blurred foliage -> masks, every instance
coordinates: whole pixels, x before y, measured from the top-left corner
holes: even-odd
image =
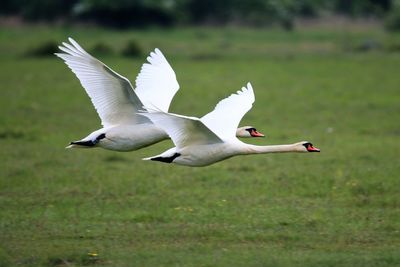
[[[380,16],[386,13],[391,8],[392,4],[392,0],[354,0],[350,1],[346,0],[338,0],[334,1],[330,1],[333,5],[335,11],[341,14],[347,14],[352,16],[375,15]]]
[[[47,21],[62,20],[67,22],[71,20],[78,21],[92,22],[102,25],[121,28],[155,25],[162,26],[172,26],[178,24],[214,24],[221,25],[230,23],[243,25],[260,26],[275,24],[280,24],[286,29],[293,29],[293,22],[296,17],[314,17],[323,14],[342,14],[350,16],[370,16],[381,17],[390,13],[394,0],[308,0],[253,0],[249,1],[233,0],[118,0],[111,1],[101,0],[3,0],[0,15],[18,15],[27,20],[43,20]]]
[[[95,55],[101,55],[105,56],[106,55],[113,55],[114,53],[113,49],[107,44],[102,42],[97,42],[90,50],[91,53]]]
[[[393,7],[387,16],[385,22],[385,26],[387,30],[392,31],[400,31],[400,0],[396,0],[393,4]]]
[[[30,49],[26,52],[25,56],[32,57],[53,57],[54,55],[54,53],[59,52],[58,45],[58,43],[53,40],[49,41],[46,41],[42,43],[37,46]]]
[[[139,57],[143,55],[143,52],[141,46],[134,40],[129,40],[125,46],[122,51],[122,55],[129,57]]]
[[[175,18],[174,10],[177,4],[175,1],[151,0],[137,0],[133,1],[127,0],[106,1],[102,0],[81,0],[75,5],[70,14],[77,19],[87,21],[94,21],[100,24],[121,28],[133,26],[144,26],[154,24],[168,26],[173,25]]]
[[[16,14],[20,15],[27,20],[46,20],[50,21],[55,20],[59,18],[67,16],[72,10],[74,6],[78,3],[78,0],[55,0],[57,1],[49,0],[6,0],[2,2],[0,12],[2,14]]]

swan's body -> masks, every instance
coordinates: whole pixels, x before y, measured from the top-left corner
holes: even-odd
[[[136,89],[134,90],[129,80],[117,73],[85,51],[77,42],[69,38],[70,43],[64,43],[59,48],[65,53],[56,53],[57,56],[63,59],[70,69],[74,72],[89,96],[101,120],[102,128],[93,132],[86,137],[78,141],[71,142],[67,148],[87,148],[100,147],[106,149],[120,151],[130,151],[139,149],[169,138],[168,134],[162,129],[153,124],[148,118],[136,115],[139,110],[145,110],[144,106],[154,107],[167,113],[173,97],[179,88],[175,73],[159,49],[155,49],[147,58],[148,63],[144,63],[139,74],[136,79]],[[237,136],[242,137],[258,137],[263,135],[257,132],[252,126],[237,129]]]
[[[160,161],[170,163],[175,163],[181,165],[196,167],[206,166],[229,158],[238,155],[260,154],[269,153],[300,152],[310,152],[304,146],[304,144],[311,144],[306,141],[299,142],[294,144],[282,145],[260,146],[250,145],[237,140],[236,142],[232,140],[221,143],[214,144],[198,145],[189,146],[178,149],[177,147],[172,148],[157,156],[144,159],[147,160]],[[318,150],[313,152],[319,152]]]
[[[143,124],[127,125],[120,125],[103,128],[93,132],[81,140],[72,142],[67,148],[71,148],[75,147],[82,148],[86,148],[101,147],[105,149],[119,151],[123,152],[137,150],[169,138],[166,132],[157,127],[152,123],[141,123]],[[245,126],[237,129],[236,136],[244,138],[257,137],[264,137],[264,135],[260,133],[252,126]]]
[[[260,146],[246,144],[242,142],[235,137],[235,129],[246,112],[250,110],[255,99],[252,87],[249,82],[246,88],[242,88],[242,90],[219,102],[215,109],[200,119],[193,117],[189,117],[160,111],[151,113],[142,113],[140,114],[150,119],[159,127],[167,132],[176,146],[159,155],[144,159],[190,166],[205,166],[238,155],[285,152],[318,152],[320,151],[307,141],[284,145]]]
[[[141,123],[143,124],[125,125],[120,125],[102,128],[93,132],[86,137],[79,141],[70,142],[72,143],[67,148],[79,147],[77,148],[88,148],[99,147],[110,150],[119,151],[130,151],[137,150],[169,138],[165,132],[151,123]]]

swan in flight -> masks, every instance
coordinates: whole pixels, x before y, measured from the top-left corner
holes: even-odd
[[[244,143],[235,137],[235,130],[241,119],[251,108],[255,98],[252,86],[249,82],[247,86],[219,102],[213,111],[201,118],[191,117],[168,113],[160,110],[151,113],[141,112],[139,114],[153,121],[153,123],[168,133],[176,146],[156,156],[143,159],[189,166],[206,166],[231,157],[237,155],[255,154],[281,152],[320,152],[320,150],[307,141],[298,142],[293,144],[262,146],[253,145]]]
[[[179,87],[174,71],[160,50],[156,48],[147,58],[148,63],[144,63],[136,79],[136,89],[134,90],[129,80],[120,75],[85,51],[75,40],[69,38],[69,43],[63,42],[59,49],[64,52],[54,54],[63,60],[77,77],[89,96],[101,120],[102,128],[91,133],[86,137],[78,141],[71,142],[67,148],[87,148],[100,147],[106,149],[118,151],[130,151],[139,149],[169,138],[168,134],[162,129],[153,124],[147,117],[137,115],[139,110],[143,110],[144,106],[153,106],[164,112],[168,112],[171,101]],[[264,136],[252,126],[237,128],[237,137],[259,137]]]

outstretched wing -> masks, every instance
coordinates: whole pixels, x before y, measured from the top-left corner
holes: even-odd
[[[236,134],[236,130],[242,118],[251,108],[255,100],[253,89],[250,83],[247,83],[247,87],[248,88],[244,87],[235,94],[233,94],[226,98],[222,100],[218,103],[213,111],[207,114],[200,119],[205,125],[221,138],[225,140],[230,139],[234,139]]]
[[[141,70],[136,79],[136,87],[135,91],[145,106],[149,107],[154,106],[167,113],[172,99],[179,88],[175,73],[170,65],[160,50],[156,48],[147,58],[148,63],[143,63]]]
[[[149,120],[141,116],[137,116],[136,112],[144,106],[135,93],[129,80],[115,72],[107,66],[89,54],[75,41],[69,37],[69,43],[63,42],[63,45],[58,48],[65,53],[56,53],[57,56],[64,60],[68,66],[80,81],[90,98],[101,120],[102,125],[105,127],[116,124],[127,123],[131,124],[136,123],[141,123]]]
[[[223,141],[202,123],[198,118],[194,117],[190,117],[169,113],[158,111],[159,112],[143,113],[138,114],[145,116],[151,120],[154,124],[164,130],[170,136],[176,147],[181,148],[185,147],[189,145],[198,145],[218,143]]]

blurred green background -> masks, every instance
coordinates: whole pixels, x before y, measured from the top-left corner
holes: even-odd
[[[398,157],[400,129],[400,35],[396,29],[397,1],[93,1],[2,1],[0,24],[0,148],[0,266],[329,266],[400,266],[400,186]],[[322,153],[259,155],[236,157],[205,168],[191,168],[153,162],[143,162],[141,158],[158,154],[173,145],[169,140],[138,151],[125,153],[100,150],[64,150],[65,145],[100,127],[100,121],[88,97],[77,79],[62,61],[51,54],[70,36],[110,67],[133,82],[148,53],[156,47],[161,49],[174,69],[181,87],[170,106],[172,112],[199,117],[212,110],[218,101],[239,89],[249,81],[253,84],[257,100],[240,125],[252,125],[268,136],[264,139],[242,140],[260,145],[286,143],[309,139]]]
[[[279,25],[288,30],[294,29],[296,18],[312,18],[325,17],[334,15],[345,16],[352,18],[373,18],[386,20],[388,29],[399,28],[400,2],[397,0],[287,0],[282,1],[270,0],[253,0],[249,1],[231,0],[221,0],[217,1],[209,0],[125,0],[106,1],[102,0],[60,0],[56,1],[42,0],[3,0],[0,14],[18,16],[28,21],[40,21],[68,23],[73,21],[90,22],[111,27],[124,28],[132,26],[146,26],[157,25],[167,27],[179,25],[207,24],[214,25],[224,25],[233,24],[237,25],[262,26]]]

